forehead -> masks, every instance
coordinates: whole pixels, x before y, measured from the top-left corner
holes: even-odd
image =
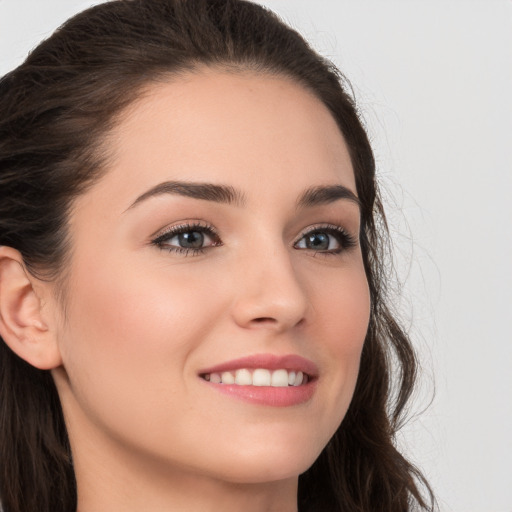
[[[289,78],[274,75],[202,69],[169,80],[151,84],[142,95],[121,117],[108,142],[113,155],[108,171],[99,187],[116,186],[116,198],[125,195],[133,200],[144,189],[160,182],[174,179],[228,184],[244,190],[271,194],[269,184],[287,184],[290,189],[302,190],[313,185],[342,184],[355,191],[355,181],[348,151],[341,133],[334,119],[324,104],[309,91]]]

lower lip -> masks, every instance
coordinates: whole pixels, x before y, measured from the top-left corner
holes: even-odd
[[[315,392],[316,386],[316,380],[309,381],[305,384],[298,386],[279,387],[265,386],[247,386],[232,384],[217,384],[201,379],[205,384],[222,393],[247,402],[255,404],[277,407],[287,407],[301,404],[310,400]]]

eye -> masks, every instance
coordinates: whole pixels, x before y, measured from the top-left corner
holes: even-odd
[[[184,225],[174,226],[156,238],[151,243],[162,249],[186,255],[191,254],[198,254],[211,247],[217,246],[221,244],[220,239],[212,227],[198,224],[186,224]]]
[[[344,250],[356,246],[357,243],[353,236],[348,233],[340,226],[325,226],[315,228],[303,233],[300,239],[293,245],[297,249],[304,249],[317,252],[329,254],[339,254]]]

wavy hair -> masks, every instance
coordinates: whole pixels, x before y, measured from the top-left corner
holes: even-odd
[[[350,151],[361,208],[361,246],[371,297],[370,322],[362,353],[360,370],[353,400],[341,425],[312,467],[299,477],[298,510],[330,512],[401,512],[436,509],[432,492],[419,471],[396,449],[395,438],[412,392],[418,366],[409,338],[392,314],[388,293],[387,227],[376,180],[374,156],[346,79],[332,63],[316,53],[304,39],[266,8],[243,0],[115,0],[95,6],[73,17],[30,53],[25,62],[0,80],[0,244],[19,250],[30,273],[45,279],[58,280],[64,275],[71,246],[67,221],[72,201],[102,176],[108,156],[103,142],[122,112],[152,83],[203,66],[284,76],[306,87],[327,107],[337,123]],[[39,370],[19,359],[0,338],[0,496],[4,512],[68,512],[76,509],[76,487],[71,452],[58,395],[49,371]]]

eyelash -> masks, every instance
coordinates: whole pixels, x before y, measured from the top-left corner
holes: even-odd
[[[357,246],[357,239],[350,234],[343,228],[337,225],[327,224],[309,228],[302,232],[298,240],[294,243],[294,247],[297,249],[296,245],[307,236],[319,233],[327,234],[333,236],[339,244],[339,248],[329,250],[315,251],[312,249],[308,249],[315,253],[315,255],[332,256],[332,255],[336,256],[347,250]]]
[[[155,239],[151,241],[151,243],[163,250],[186,256],[193,255],[193,256],[202,254],[209,248],[222,245],[220,238],[213,227],[209,225],[205,225],[198,223],[187,224],[173,226],[173,227],[161,234]],[[196,248],[188,248],[166,245],[166,242],[178,235],[192,232],[198,232],[208,236],[213,240],[213,245],[206,247]]]
[[[152,240],[151,244],[163,250],[186,256],[190,255],[194,256],[202,254],[211,248],[222,245],[220,238],[215,230],[212,226],[198,223],[186,224],[174,226]],[[296,250],[305,250],[295,246],[307,236],[321,233],[333,236],[339,244],[338,248],[329,250],[317,251],[310,249],[305,249],[314,252],[315,256],[319,254],[326,256],[338,255],[348,249],[357,246],[357,240],[344,229],[336,225],[322,225],[304,230],[293,245]],[[212,239],[213,243],[209,246],[197,248],[188,248],[176,246],[171,246],[166,244],[169,240],[179,235],[193,232],[197,232],[207,236]]]

